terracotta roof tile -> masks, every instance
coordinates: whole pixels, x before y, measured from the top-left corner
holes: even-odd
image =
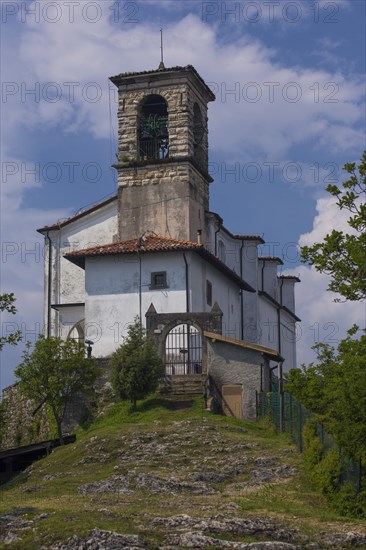
[[[290,275],[280,275],[277,277],[281,279],[294,280],[296,282],[301,282],[300,278],[296,276]]]
[[[260,256],[259,255],[258,260],[266,261],[270,261],[280,263],[278,264],[283,265],[283,261],[278,257],[272,256]]]
[[[245,234],[236,234],[232,235],[237,239],[248,240],[254,240],[259,242],[262,244],[266,243],[265,242],[264,239],[260,236],[259,235]]]
[[[67,258],[80,256],[85,257],[110,255],[141,252],[151,252],[175,250],[186,250],[196,248],[202,248],[203,245],[187,241],[179,240],[157,236],[158,235],[148,235],[136,239],[132,239],[94,247],[79,250],[71,252],[66,255]]]
[[[255,290],[218,258],[215,256],[201,244],[193,242],[162,237],[154,234],[149,234],[142,237],[79,250],[68,253],[64,257],[81,268],[85,268],[85,257],[92,257],[114,255],[136,253],[147,253],[177,251],[194,251],[204,258],[237,284],[241,288],[250,292],[255,292]]]

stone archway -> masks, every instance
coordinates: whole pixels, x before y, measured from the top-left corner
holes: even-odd
[[[222,334],[222,319],[223,313],[216,302],[211,311],[205,312],[158,313],[152,303],[146,313],[146,324],[147,332],[157,345],[159,353],[169,370],[173,371],[174,366],[177,375],[179,370],[183,371],[182,374],[192,374],[207,373],[207,352],[206,339],[202,337],[205,330]],[[193,327],[190,329],[184,328],[186,335],[178,335],[173,332],[175,328],[180,326]],[[168,351],[166,348],[167,339],[172,334],[170,343],[168,339]],[[192,344],[191,348],[196,347],[195,351],[189,349],[187,344]],[[186,354],[187,358],[184,360],[182,356]],[[181,349],[184,353],[179,353]]]
[[[84,341],[85,337],[85,319],[79,321],[73,325],[68,334],[67,339],[73,339],[81,341]]]

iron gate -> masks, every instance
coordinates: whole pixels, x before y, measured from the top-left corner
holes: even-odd
[[[191,324],[180,324],[173,328],[167,335],[165,345],[165,353],[166,375],[177,375],[198,374],[202,372],[202,339],[200,331]]]

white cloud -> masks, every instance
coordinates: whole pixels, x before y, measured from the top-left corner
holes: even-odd
[[[25,193],[33,188],[42,186],[42,182],[36,183],[28,178],[25,182],[21,181],[20,170],[21,160],[8,157],[7,162],[11,162],[13,167],[18,168],[19,173],[2,178],[1,193],[1,262],[0,266],[1,284],[0,293],[9,292],[14,292],[16,297],[17,314],[1,317],[1,333],[5,335],[16,330],[21,330],[25,340],[35,341],[38,334],[43,332],[43,286],[44,276],[43,265],[44,243],[43,237],[35,232],[36,228],[49,223],[53,223],[67,214],[64,210],[59,209],[23,208],[23,202]],[[6,346],[0,354],[0,388],[13,382],[12,370],[19,361],[24,347],[24,342],[13,348]]]
[[[301,67],[286,67],[279,58],[277,52],[245,34],[233,44],[221,44],[216,30],[191,14],[174,23],[167,25],[165,31],[165,57],[167,66],[193,64],[216,92],[217,102],[211,107],[210,126],[211,148],[236,160],[259,158],[278,160],[287,156],[291,148],[311,142],[333,155],[363,148],[363,131],[359,126],[362,119],[360,104],[364,95],[364,88],[361,78],[327,70],[314,70]],[[18,51],[14,52],[10,77],[16,84],[31,87],[39,82],[42,99],[35,105],[30,96],[21,104],[19,94],[9,98],[9,106],[17,107],[17,115],[8,122],[30,125],[51,125],[67,131],[77,131],[81,128],[88,129],[95,137],[108,137],[110,130],[108,111],[108,86],[112,89],[112,117],[115,122],[116,98],[113,85],[107,81],[107,76],[120,72],[157,67],[160,55],[159,46],[160,37],[155,25],[142,23],[121,28],[110,21],[108,9],[103,9],[103,16],[96,26],[81,17],[75,18],[72,28],[66,17],[53,25],[42,22],[27,25],[22,33]],[[51,95],[53,90],[61,100],[54,102],[46,101],[42,96]],[[76,95],[71,101],[71,87]]]
[[[341,71],[313,70],[301,66],[287,67],[276,51],[245,33],[233,43],[223,43],[216,26],[209,26],[197,16],[189,15],[178,21],[164,25],[166,66],[192,64],[217,90],[217,102],[210,107],[210,147],[230,161],[270,160],[286,163],[292,148],[314,143],[314,151],[337,157],[363,147],[363,132],[358,128],[363,113],[360,106],[364,91],[360,76],[344,75]],[[42,18],[37,22],[32,18],[13,26],[3,25],[7,45],[3,81],[9,85],[7,102],[3,102],[3,134],[7,136],[10,155],[1,157],[8,162],[27,156],[22,139],[23,132],[49,128],[61,133],[88,131],[91,138],[107,138],[110,132],[108,87],[115,89],[106,77],[122,72],[157,68],[160,58],[160,34],[156,23],[114,24],[109,8],[112,2],[99,3],[103,15],[98,23],[91,23],[76,10],[73,24],[64,10],[58,23],[50,24]],[[25,185],[14,176],[11,185],[3,186],[3,241],[13,244],[13,253],[7,248],[7,262],[2,264],[3,272],[7,271],[4,288],[15,291],[18,298],[19,319],[31,325],[42,317],[43,272],[41,262],[23,254],[43,243],[34,232],[35,227],[64,218],[68,213],[59,209],[24,208],[25,191],[33,189],[34,183]],[[321,276],[302,266],[303,281],[299,301],[300,314],[310,326],[315,322],[324,323],[331,318],[340,319],[342,305],[332,305]],[[319,202],[319,217],[314,228],[318,236],[321,224],[330,225],[335,220],[326,217],[330,213],[326,203]],[[46,98],[52,91],[51,83],[55,83],[53,90],[62,94],[57,102]],[[116,127],[116,100],[111,94],[112,120]],[[38,101],[25,93],[36,86],[39,92]],[[99,100],[92,101],[93,90],[102,91]],[[297,91],[302,98],[296,103],[290,102]],[[257,102],[251,101],[256,92],[261,95]],[[268,100],[271,88],[274,94],[273,102]]]
[[[327,290],[330,277],[316,271],[314,267],[304,265],[290,270],[286,270],[286,274],[292,274],[300,277],[301,283],[296,286],[296,310],[298,315],[302,320],[299,332],[299,339],[297,344],[298,364],[307,363],[316,360],[316,353],[310,349],[318,341],[337,346],[340,340],[346,337],[347,330],[357,323],[362,328],[366,326],[366,302],[343,302],[337,303],[333,300],[339,296]],[[350,214],[345,211],[340,211],[334,198],[322,198],[317,201],[317,215],[314,220],[312,230],[308,233],[301,235],[299,241],[299,246],[310,245],[322,241],[325,235],[330,233],[334,229],[350,232],[347,222]]]

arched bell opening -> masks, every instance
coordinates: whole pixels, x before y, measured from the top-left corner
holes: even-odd
[[[140,106],[139,112],[138,147],[140,160],[154,160],[167,158],[169,154],[168,112],[167,102],[162,96],[155,94],[151,94],[144,99]]]
[[[200,330],[190,323],[182,323],[172,328],[166,336],[165,345],[165,355],[166,375],[177,375],[200,374],[202,371],[202,338]]]

